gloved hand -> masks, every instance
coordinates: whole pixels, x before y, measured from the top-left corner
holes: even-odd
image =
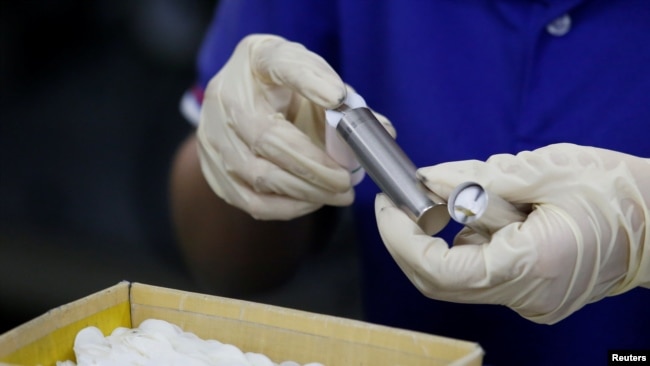
[[[314,211],[325,205],[342,206],[351,204],[354,197],[349,173],[332,160],[324,151],[325,110],[337,107],[346,97],[346,85],[326,61],[299,44],[271,35],[252,35],[242,39],[229,60],[209,83],[205,91],[198,132],[199,156],[203,174],[214,192],[228,203],[241,209],[258,219],[292,219]],[[378,116],[381,121],[390,126],[387,118]]]
[[[474,181],[481,184],[488,190],[515,204],[532,204],[532,210],[525,221],[512,223],[495,232],[489,240],[466,228],[457,235],[451,248],[443,239],[424,235],[418,227],[383,195],[378,196],[375,203],[377,223],[382,238],[390,253],[415,286],[428,297],[452,302],[498,304],[507,306],[531,321],[551,324],[560,321],[585,305],[608,296],[620,294],[638,286],[650,287],[650,160],[603,149],[566,144],[556,144],[514,156],[505,154],[492,156],[487,162],[467,161],[447,163],[417,170],[428,188],[447,199],[454,186],[466,181]]]

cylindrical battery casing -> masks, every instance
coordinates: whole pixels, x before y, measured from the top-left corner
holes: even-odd
[[[466,182],[457,186],[452,192],[449,197],[447,205],[450,215],[453,220],[469,227],[480,234],[486,237],[490,237],[494,232],[511,223],[524,221],[527,215],[519,210],[512,204],[499,196],[486,190],[483,186],[474,182]],[[462,203],[470,200],[470,204]]]
[[[367,173],[379,187],[396,205],[410,216],[429,236],[438,232],[448,224],[449,217],[444,200],[431,192],[417,179],[416,172],[417,168],[368,108],[355,108],[342,111],[343,115],[336,128],[339,134],[352,150]]]

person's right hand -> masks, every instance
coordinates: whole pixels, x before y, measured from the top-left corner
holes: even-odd
[[[300,44],[273,35],[250,35],[241,41],[227,63],[212,79],[206,88],[198,130],[199,154],[203,174],[214,192],[226,202],[243,210],[256,219],[271,220],[288,220],[312,212],[325,205],[342,206],[351,204],[354,197],[349,174],[326,154],[324,148],[325,110],[336,108],[346,97],[346,85],[326,61]]]

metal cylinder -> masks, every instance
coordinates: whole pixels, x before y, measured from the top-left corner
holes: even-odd
[[[394,204],[408,214],[422,229],[427,235],[432,235],[438,232],[448,224],[449,216],[444,200],[430,191],[417,179],[416,172],[417,168],[368,108],[359,108],[349,109],[344,106],[338,109],[344,114],[336,127],[339,134],[352,150],[367,173],[385,194],[392,200]]]
[[[494,232],[511,223],[524,221],[527,215],[519,210],[512,204],[499,196],[486,190],[483,186],[474,182],[466,182],[457,186],[450,194],[447,205],[449,214],[453,220],[469,227],[478,233],[489,238]]]

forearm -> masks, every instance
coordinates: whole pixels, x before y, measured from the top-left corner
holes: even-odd
[[[281,282],[293,273],[300,260],[309,249],[314,215],[310,215],[290,221],[262,221],[256,220],[246,213],[226,203],[213,193],[201,173],[196,144],[196,137],[192,134],[178,150],[172,167],[170,187],[171,192],[171,212],[178,243],[188,266],[194,275],[210,290],[223,295],[237,295],[267,288]]]

